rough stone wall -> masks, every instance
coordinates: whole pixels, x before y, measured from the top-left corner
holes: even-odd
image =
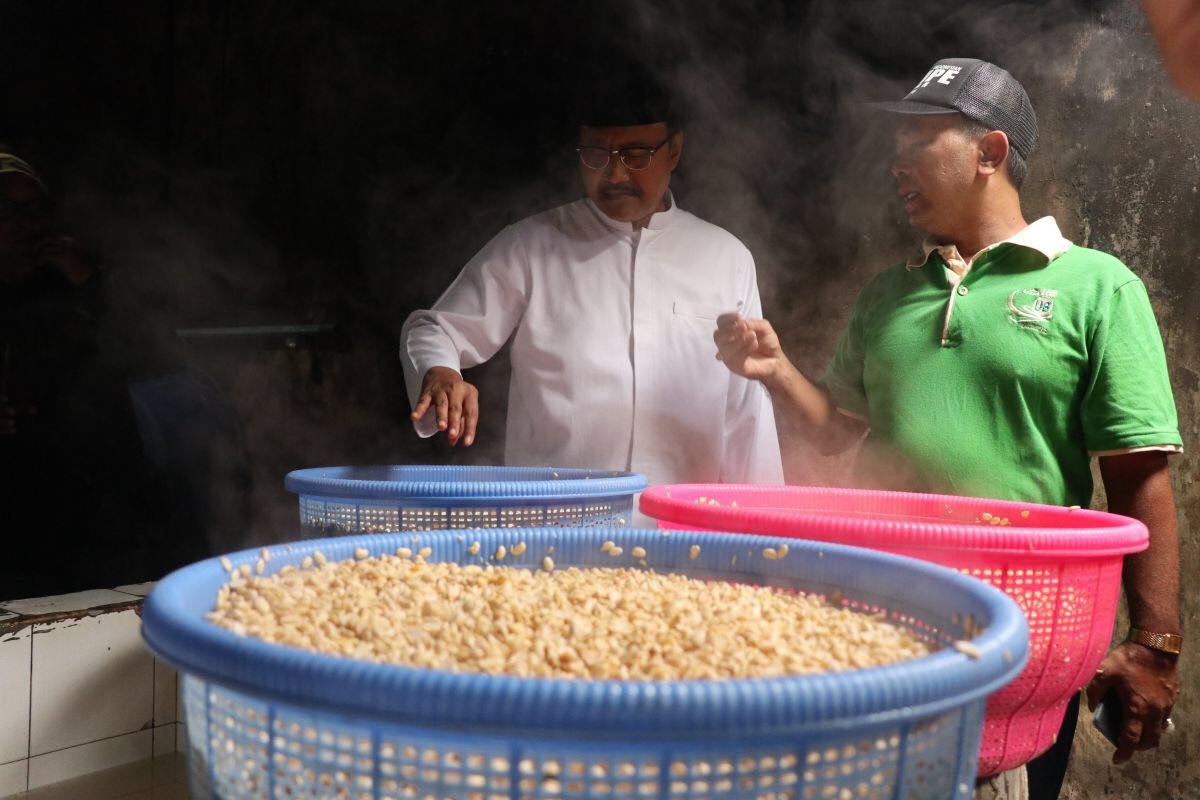
[[[1183,99],[1164,78],[1157,53],[1145,30],[1138,4],[1130,2],[1113,10],[1105,27],[1074,30],[1049,57],[1034,93],[1055,98],[1038,106],[1044,135],[1029,206],[1055,214],[1069,239],[1118,255],[1145,282],[1161,326],[1186,452],[1172,460],[1181,538],[1183,588],[1182,609],[1184,629],[1192,638],[1181,662],[1183,693],[1173,715],[1178,727],[1155,753],[1141,754],[1121,769],[1110,765],[1111,747],[1092,729],[1089,714],[1082,714],[1064,798],[1074,800],[1169,800],[1200,797],[1200,675],[1192,657],[1200,608],[1200,545],[1195,534],[1200,521],[1199,459],[1196,454],[1200,392],[1200,283],[1200,105]],[[1128,624],[1121,618],[1115,629],[1123,633]]]

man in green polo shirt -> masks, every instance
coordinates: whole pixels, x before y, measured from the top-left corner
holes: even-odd
[[[1178,542],[1167,456],[1182,449],[1162,345],[1145,287],[1117,258],[1067,242],[1049,216],[1027,224],[1018,197],[1036,141],[1036,120],[1025,89],[1003,69],[975,59],[941,59],[902,101],[876,105],[899,116],[891,171],[910,223],[928,236],[919,257],[881,272],[861,293],[824,379],[812,383],[789,362],[769,322],[724,315],[714,335],[719,356],[734,373],[762,381],[772,395],[779,419],[792,419],[827,453],[843,451],[868,432],[855,466],[859,479],[866,486],[1086,506],[1092,499],[1091,457],[1098,457],[1110,510],[1141,519],[1151,531],[1150,549],[1125,560],[1124,581],[1134,632],[1107,656],[1087,693],[1091,705],[1113,688],[1121,698],[1125,719],[1113,761],[1157,746],[1179,691],[1176,663],[1180,640]],[[1056,798],[1075,724],[1071,713],[1060,736],[1063,750],[1030,763],[1029,797]],[[1006,777],[1007,788],[989,796],[1025,797],[1024,775]]]

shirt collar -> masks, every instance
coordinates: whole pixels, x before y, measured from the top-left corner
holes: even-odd
[[[650,230],[661,230],[673,223],[679,217],[679,209],[669,188],[665,195],[667,209],[653,214],[645,227]],[[615,231],[632,234],[633,230],[633,223],[616,220],[603,213],[590,197],[585,197],[585,203],[605,225]]]
[[[974,256],[968,264],[972,263],[985,253],[1003,244],[1010,244],[1033,250],[1045,256],[1048,263],[1062,255],[1072,246],[1072,242],[1063,237],[1053,217],[1047,216],[1033,222],[1011,237],[986,247]],[[927,238],[922,245],[922,255],[908,261],[906,267],[910,270],[918,269],[924,266],[932,253],[938,252],[947,263],[961,258],[954,244],[941,245]]]

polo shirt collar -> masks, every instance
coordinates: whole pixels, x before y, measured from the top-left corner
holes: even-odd
[[[985,253],[1003,244],[1009,244],[1033,250],[1045,256],[1048,263],[1062,255],[1072,246],[1072,242],[1063,237],[1053,217],[1047,216],[1037,220],[1009,238],[986,247],[972,258],[971,264]],[[913,270],[922,268],[934,252],[938,252],[947,264],[962,260],[955,245],[951,244],[939,244],[931,239],[926,239],[922,245],[922,255],[906,262],[907,269]]]
[[[665,195],[667,209],[653,214],[645,227],[649,230],[660,230],[666,228],[679,218],[680,212],[674,200],[672,192],[668,189]],[[587,205],[601,222],[614,231],[629,234],[633,232],[633,223],[616,220],[604,214],[589,196],[585,201]]]

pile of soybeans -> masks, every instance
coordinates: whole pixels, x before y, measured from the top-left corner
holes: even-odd
[[[367,558],[363,550],[352,560],[328,564],[322,556],[266,577],[236,571],[221,591],[210,621],[239,634],[333,655],[425,668],[528,677],[648,680],[713,679],[785,676],[870,667],[927,655],[931,647],[904,629],[876,617],[833,606],[820,599],[771,589],[626,568],[556,568],[547,556],[541,569],[432,563],[405,550],[402,555]]]

